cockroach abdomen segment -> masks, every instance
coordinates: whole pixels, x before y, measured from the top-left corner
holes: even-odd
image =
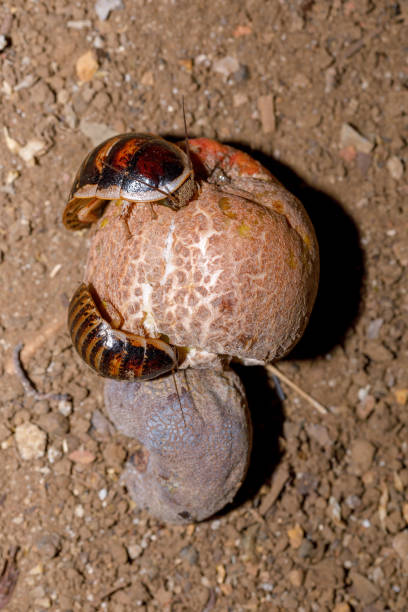
[[[169,344],[162,340],[140,336],[121,330],[115,329],[103,318],[97,306],[90,286],[82,283],[75,293],[70,303],[68,313],[68,325],[72,341],[76,350],[85,363],[101,376],[118,380],[124,380],[128,381],[150,379],[175,369],[177,365],[178,358],[176,349]]]

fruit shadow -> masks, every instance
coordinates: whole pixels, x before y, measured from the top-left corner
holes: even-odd
[[[342,344],[347,333],[360,316],[363,293],[363,279],[365,267],[364,253],[361,249],[358,228],[339,202],[327,194],[309,185],[291,169],[273,158],[237,142],[229,144],[246,152],[261,163],[292,193],[302,202],[315,228],[320,250],[320,275],[319,288],[314,308],[307,328],[301,340],[288,356],[289,361],[312,359],[325,355],[337,345]],[[282,456],[279,446],[279,437],[283,435],[284,412],[282,404],[264,367],[235,367],[245,387],[254,430],[253,449],[247,477],[233,503],[226,508],[226,512],[255,497],[262,485],[270,482],[274,471]]]
[[[224,509],[226,514],[232,509],[240,506],[257,495],[263,485],[269,483],[272,476],[283,455],[279,442],[283,434],[284,413],[282,403],[265,368],[258,366],[245,366],[233,363],[233,368],[240,378],[245,390],[253,431],[253,437],[252,450],[247,475],[233,502]]]

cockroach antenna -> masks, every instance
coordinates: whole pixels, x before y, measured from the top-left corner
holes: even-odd
[[[192,164],[190,150],[188,137],[187,128],[187,124],[185,110],[184,96],[182,96],[182,108],[184,125],[185,139],[185,146],[186,152],[188,159],[189,169],[192,170]]]
[[[178,398],[182,416],[185,427],[186,425],[186,423],[182,405],[181,399],[178,388],[175,375],[174,370],[171,371],[172,375],[174,384]]]

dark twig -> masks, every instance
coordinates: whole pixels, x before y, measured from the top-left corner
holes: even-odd
[[[281,385],[280,382],[279,378],[274,374],[272,374],[272,378],[274,383],[276,392],[278,397],[281,402],[285,401],[286,397]]]
[[[210,612],[215,606],[217,599],[216,594],[214,588],[209,589],[209,594],[208,599],[203,609],[202,608],[202,612]]]
[[[33,398],[37,401],[44,400],[54,400],[59,401],[63,400],[67,401],[72,398],[69,394],[47,393],[39,393],[25,371],[21,362],[20,354],[23,348],[23,343],[19,343],[15,348],[13,352],[13,363],[15,371],[21,382],[24,389],[25,394]]]
[[[327,414],[327,409],[319,402],[312,397],[292,381],[285,375],[275,366],[271,364],[269,364],[264,367],[273,375],[276,376],[292,389],[299,395],[304,399],[310,403],[320,414]]]
[[[0,609],[4,608],[10,600],[14,591],[17,581],[19,573],[17,568],[16,555],[19,547],[15,546],[10,549],[2,572],[0,576]]]

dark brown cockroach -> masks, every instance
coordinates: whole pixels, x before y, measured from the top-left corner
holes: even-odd
[[[132,203],[162,204],[174,210],[178,210],[190,202],[196,191],[194,173],[187,145],[185,152],[178,146],[156,135],[135,133],[126,133],[111,138],[98,145],[85,159],[81,165],[73,184],[63,215],[63,223],[67,229],[76,230],[85,228],[98,219],[99,211],[104,203],[110,200],[123,200],[125,213]]]
[[[177,349],[163,340],[136,335],[129,332],[114,328],[102,315],[95,300],[92,288],[89,284],[82,283],[76,291],[71,300],[68,312],[68,326],[75,349],[88,366],[101,376],[117,380],[134,381],[151,379],[175,369],[178,363]]]

